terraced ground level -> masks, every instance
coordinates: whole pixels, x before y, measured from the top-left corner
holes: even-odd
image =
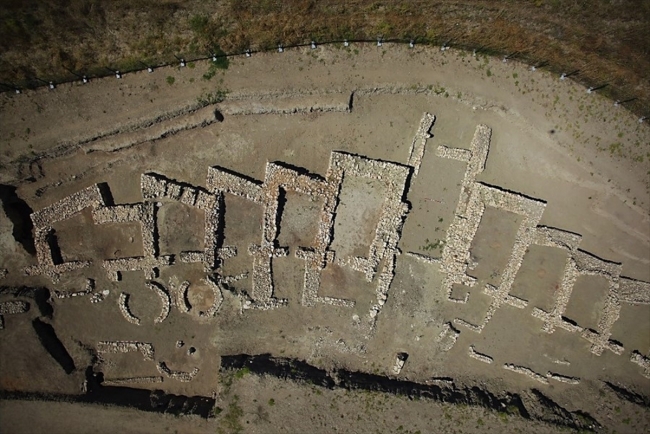
[[[459,51],[359,44],[348,47],[318,47],[232,59],[228,69],[205,81],[208,62],[59,87],[0,97],[2,186],[0,379],[2,424],[11,432],[40,431],[45,425],[61,431],[83,432],[93,426],[137,432],[434,432],[554,432],[568,429],[626,433],[648,431],[650,384],[650,171],[650,129],[628,111],[568,80],[518,64]]]

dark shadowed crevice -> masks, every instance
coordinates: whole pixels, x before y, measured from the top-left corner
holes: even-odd
[[[637,393],[626,388],[622,386],[611,383],[612,382],[605,381],[605,384],[615,392],[618,397],[622,399],[641,406],[643,407],[650,408],[650,397]]]
[[[13,230],[12,234],[16,242],[20,243],[29,254],[35,255],[36,251],[32,234],[33,225],[30,217],[33,211],[29,205],[16,194],[16,187],[0,184],[0,199],[2,203],[3,210],[13,225]]]
[[[194,415],[204,418],[212,417],[212,411],[215,405],[215,399],[201,396],[189,396],[168,394],[160,390],[149,391],[149,390],[124,387],[106,387],[101,385],[102,374],[93,374],[90,366],[86,371],[87,377],[88,390],[86,394],[75,395],[48,393],[11,391],[0,390],[0,400],[21,400],[62,402],[105,405],[130,408],[150,412],[165,414],[171,414],[175,416]]]
[[[37,318],[32,321],[33,328],[36,332],[41,343],[47,351],[62,368],[67,374],[71,374],[75,369],[74,361],[63,344],[57,336],[55,330],[51,325]]]

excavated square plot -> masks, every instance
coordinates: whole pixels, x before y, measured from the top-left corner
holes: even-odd
[[[540,308],[548,312],[552,309],[554,302],[554,293],[559,290],[569,253],[562,249],[543,246],[530,245],[514,281],[510,294],[528,301],[530,305]]]
[[[375,289],[377,285],[377,275],[373,282],[366,281],[363,274],[345,266],[341,266],[335,263],[330,263],[321,271],[321,285],[319,291],[319,296],[339,298],[355,301],[355,305],[351,310],[361,316],[366,314],[372,302],[376,302],[376,296]],[[380,263],[380,269],[384,265]]]
[[[178,254],[182,251],[203,251],[204,247],[204,242],[205,212],[197,208],[186,205],[179,202],[166,202],[157,210],[157,221],[159,240],[160,255]]]
[[[645,355],[650,347],[650,312],[650,305],[634,305],[622,302],[621,307],[620,316],[614,324],[612,328],[612,334],[610,339],[624,343],[626,350],[637,351]]]
[[[289,191],[284,193],[283,198],[281,219],[279,227],[279,234],[277,238],[279,246],[288,246],[292,249],[299,247],[311,247],[318,232],[318,223],[320,219],[320,212],[323,207],[324,199]]]
[[[272,275],[274,287],[273,296],[279,299],[287,299],[289,304],[300,304],[302,289],[303,291],[304,271],[304,261],[292,255],[278,258],[273,258],[272,265]]]
[[[248,249],[251,244],[259,244],[262,236],[263,206],[237,196],[224,194],[225,210],[224,218],[225,226],[223,230],[224,237],[223,246],[233,246],[237,248],[237,255],[225,261],[224,269],[224,273],[229,274],[237,274],[252,270],[252,258],[248,253]]]
[[[61,254],[63,261],[88,260],[101,261],[105,259],[140,256],[143,254],[142,234],[140,224],[136,223],[105,224],[99,225],[94,224],[90,207],[81,212],[65,220],[60,221],[53,224],[57,244]]]
[[[492,300],[493,299],[482,292],[483,286],[479,284],[472,288],[459,284],[454,284],[452,287],[452,297],[458,299],[463,299],[467,293],[470,293],[467,304],[459,304],[457,308],[460,318],[472,324],[481,324]]]
[[[412,179],[407,198],[411,208],[405,222],[399,246],[405,252],[414,252],[433,257],[440,257],[440,251],[427,251],[420,248],[428,244],[423,242],[423,232],[433,245],[437,241],[445,239],[448,228],[453,220],[454,212],[460,190],[460,184],[466,169],[466,163],[437,157],[430,148],[424,155],[422,169],[417,176]]]
[[[598,323],[605,304],[609,287],[609,281],[603,277],[584,275],[578,277],[574,286],[569,302],[565,311],[564,316],[584,328],[588,328],[594,330],[599,330]]]
[[[105,380],[109,380],[120,378],[159,376],[160,374],[157,370],[153,361],[144,360],[143,354],[139,351],[105,353],[100,355],[105,362],[102,366]]]
[[[349,257],[367,257],[371,245],[375,235],[375,231],[380,218],[382,206],[387,195],[386,185],[377,180],[365,177],[351,176],[345,176],[342,183],[334,224],[334,234],[331,249],[335,251],[338,259],[343,259]]]
[[[491,207],[486,207],[477,231],[470,248],[470,261],[476,263],[476,267],[472,270],[471,263],[468,271],[470,275],[493,285],[498,286],[501,273],[505,268],[510,258],[512,246],[514,245],[518,228],[523,220],[522,216],[509,212]]]

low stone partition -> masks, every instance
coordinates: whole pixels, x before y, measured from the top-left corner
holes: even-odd
[[[435,121],[436,117],[434,115],[425,112],[421,120],[417,131],[410,148],[408,161],[407,165],[413,167],[413,171],[414,175],[418,175],[425,149],[427,139],[431,138],[430,131]]]
[[[99,354],[108,353],[118,353],[141,352],[145,361],[153,361],[155,352],[152,344],[138,341],[100,341],[97,345],[97,351]]]
[[[163,382],[163,376],[142,376],[140,377],[128,377],[122,378],[104,379],[101,385],[108,386],[119,386],[132,384],[143,383],[159,383]]]
[[[159,372],[164,375],[172,379],[182,382],[188,382],[192,381],[199,371],[199,369],[195,367],[192,371],[188,372],[178,371],[172,370],[167,366],[165,362],[159,362],[156,366]]]
[[[127,293],[122,292],[119,297],[118,303],[119,309],[123,317],[129,322],[135,325],[140,325],[140,319],[134,316],[131,312],[128,306],[128,301],[131,296]]]

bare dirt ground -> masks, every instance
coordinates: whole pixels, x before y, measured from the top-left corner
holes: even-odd
[[[39,431],[55,413],[70,412],[59,431],[85,432],[90,417],[118,418],[127,431],[230,432],[485,432],[550,432],[569,428],[624,432],[648,431],[650,385],[650,171],[650,129],[633,114],[573,82],[511,62],[455,51],[384,44],[306,49],[231,59],[230,67],[207,82],[208,62],[77,84],[0,97],[2,224],[0,259],[3,328],[0,343],[0,385],[5,397],[0,408],[7,431]],[[96,407],[78,400],[123,387],[215,400],[209,419]],[[282,361],[300,361],[327,374],[328,388],[294,380],[309,370],[294,364],[286,379],[274,378],[273,367],[226,369],[226,356],[268,354]],[[405,394],[356,390],[361,374],[395,388],[462,394],[468,407],[441,403],[418,391]],[[403,366],[396,364],[398,354],[408,354]],[[74,404],[41,400],[77,400]]]

